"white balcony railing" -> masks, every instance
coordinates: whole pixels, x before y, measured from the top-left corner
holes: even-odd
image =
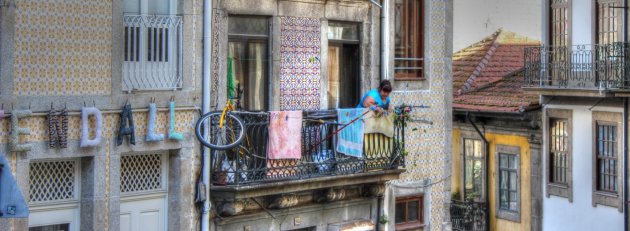
[[[183,22],[181,16],[170,16],[124,15],[124,41],[123,76],[122,87],[124,91],[143,90],[175,90],[182,87],[182,26]]]

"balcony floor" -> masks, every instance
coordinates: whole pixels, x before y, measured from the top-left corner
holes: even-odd
[[[388,170],[376,170],[363,173],[359,173],[347,175],[327,176],[287,181],[281,181],[265,183],[245,185],[234,185],[220,186],[214,185],[210,186],[211,194],[213,198],[220,198],[229,200],[250,198],[271,195],[289,193],[335,187],[362,184],[383,182],[398,179],[400,174],[406,171],[404,169],[392,169]]]

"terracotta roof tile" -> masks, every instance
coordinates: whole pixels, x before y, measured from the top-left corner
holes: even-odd
[[[516,112],[534,107],[538,104],[538,95],[530,95],[522,91],[523,76],[522,75],[524,48],[528,46],[537,46],[540,42],[509,32],[499,30],[490,36],[477,43],[453,54],[453,72],[454,108],[499,112]]]

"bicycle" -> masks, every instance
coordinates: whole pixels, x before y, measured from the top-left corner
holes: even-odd
[[[243,120],[235,112],[240,110],[240,98],[243,92],[238,85],[237,88],[237,97],[229,97],[224,107],[221,111],[213,111],[201,116],[201,117],[197,122],[195,128],[195,133],[197,138],[203,145],[215,150],[227,150],[235,147],[241,143],[245,137],[245,126]],[[207,128],[207,132],[203,128]]]

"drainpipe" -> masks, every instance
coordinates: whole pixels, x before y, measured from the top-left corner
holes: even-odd
[[[381,49],[380,53],[381,69],[380,80],[389,79],[388,75],[389,71],[389,25],[389,0],[383,0],[381,10]]]
[[[212,21],[213,13],[212,6],[213,0],[204,0],[203,23],[203,68],[202,72],[203,76],[202,91],[202,113],[205,114],[210,112],[210,95],[211,87],[210,78],[211,74],[212,42]],[[202,181],[205,186],[205,194],[206,196],[203,205],[201,217],[201,231],[210,231],[210,208],[211,210],[210,197],[210,152],[207,147],[203,146],[201,153],[203,158],[202,175]]]
[[[485,163],[486,168],[485,177],[485,186],[486,196],[485,194],[486,202],[486,208],[487,210],[485,214],[486,226],[486,230],[489,230],[490,224],[490,220],[489,209],[490,211],[489,199],[488,197],[490,193],[489,185],[490,185],[489,171],[490,163],[489,161],[490,157],[489,147],[489,143],[485,136],[480,130],[470,117],[470,112],[466,112],[466,117],[469,122],[474,128],[478,134],[482,139],[484,141]]]
[[[628,98],[624,98],[623,124],[624,149],[623,150],[624,158],[623,185],[624,189],[623,190],[623,202],[624,210],[623,208],[624,214],[624,231],[628,231],[628,192],[628,134],[628,126],[627,122],[628,118],[629,106]]]

